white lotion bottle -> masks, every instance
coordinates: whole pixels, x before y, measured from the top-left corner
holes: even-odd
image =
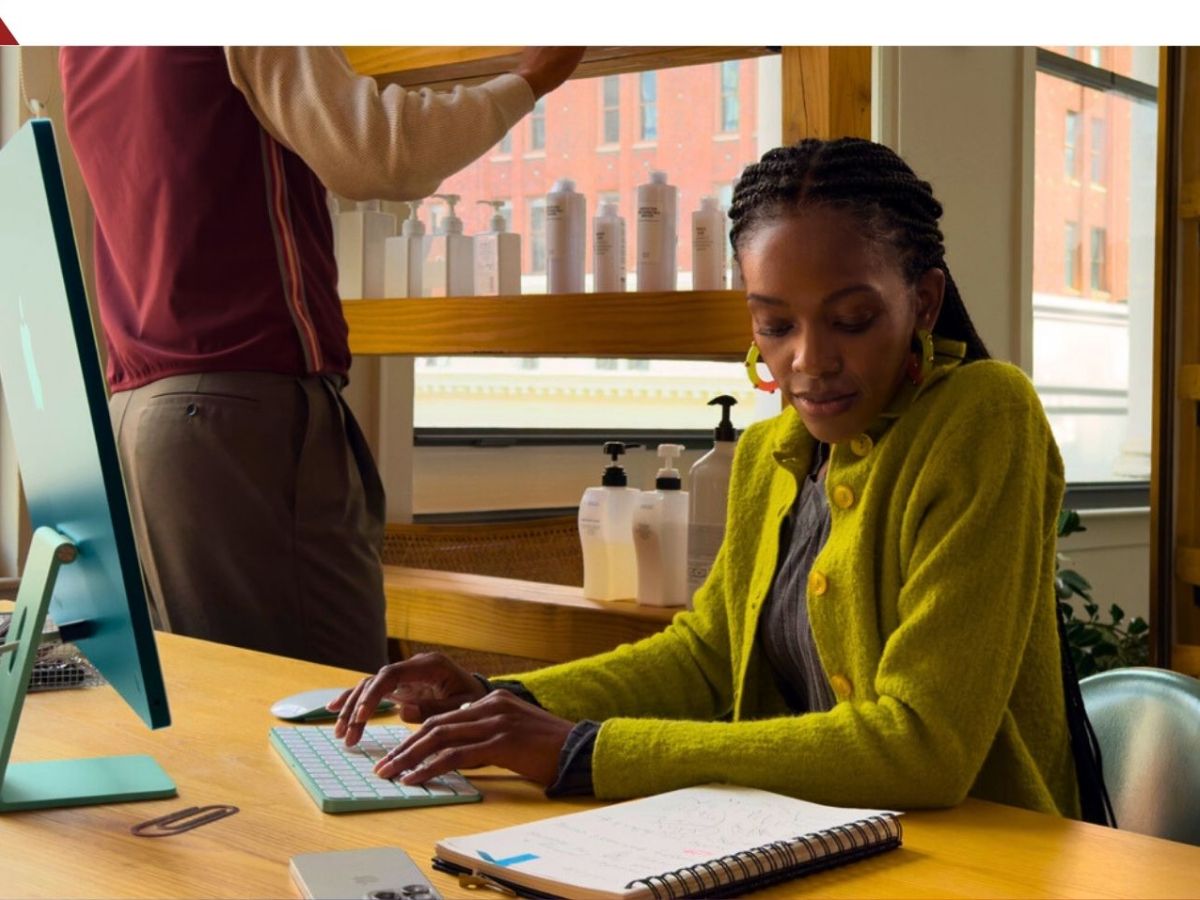
[[[692,213],[692,273],[694,290],[725,290],[726,253],[726,216],[719,206],[716,197],[706,196],[701,198],[700,209]]]
[[[580,504],[578,520],[584,571],[583,597],[594,600],[635,600],[637,593],[637,565],[633,539],[633,513],[640,491],[628,486],[625,470],[618,463],[618,459],[625,451],[627,445],[621,442],[606,442],[603,450],[613,461],[605,468],[600,486],[589,487],[584,493]]]
[[[638,186],[636,190],[637,240],[637,288],[639,292],[675,291],[677,270],[676,261],[678,192],[676,187],[667,183],[666,172],[652,170],[649,182]]]
[[[521,294],[521,239],[519,234],[508,232],[502,211],[505,200],[482,200],[476,202],[493,208],[489,231],[474,236],[474,296],[515,296]]]
[[[722,405],[722,419],[715,429],[713,448],[693,464],[689,472],[689,515],[687,556],[688,604],[690,609],[693,596],[707,578],[722,543],[725,531],[729,486],[736,436],[729,414],[730,407],[738,402],[733,397],[722,395],[709,401],[709,405]]]
[[[564,178],[556,181],[547,195],[545,208],[547,285],[547,293],[582,293],[585,288],[586,218],[586,198],[576,191],[573,180]]]
[[[689,599],[687,569],[689,494],[683,490],[679,471],[674,466],[675,459],[685,450],[681,444],[659,444],[657,454],[664,461],[656,476],[655,490],[641,492],[634,511],[633,522],[634,543],[637,560],[637,602],[643,605],[669,607],[686,605]]]
[[[385,295],[390,298],[423,297],[423,282],[425,259],[428,248],[424,224],[418,217],[421,200],[414,200],[409,203],[409,217],[402,221],[400,235],[385,240],[384,267]]]
[[[625,219],[619,215],[617,203],[603,203],[593,222],[593,288],[595,292],[624,292],[626,288],[626,238]]]
[[[342,299],[379,298],[385,296],[384,275],[385,241],[396,234],[396,218],[389,213],[382,212],[380,200],[359,201],[356,209],[340,212],[337,221],[337,234],[335,242],[338,252],[338,291]]]
[[[472,238],[465,235],[462,221],[455,213],[455,204],[462,198],[455,194],[437,194],[433,196],[446,202],[449,209],[447,216],[439,222],[436,233],[428,239],[428,250],[425,260],[423,297],[443,297],[472,296],[474,288],[474,248]]]

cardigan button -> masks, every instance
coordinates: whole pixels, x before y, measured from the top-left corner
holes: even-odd
[[[868,435],[864,433],[857,436],[850,441],[850,445],[852,452],[861,457],[867,456],[873,447],[873,439]]]
[[[808,580],[808,585],[811,592],[814,596],[822,596],[827,592],[828,586],[828,581],[826,577],[823,573],[813,570],[810,574]]]
[[[832,497],[835,505],[844,510],[848,509],[854,505],[856,499],[853,490],[847,485],[842,484],[836,486],[832,492]]]
[[[849,679],[845,676],[841,674],[836,674],[830,677],[830,684],[838,701],[844,701],[850,699],[852,692],[852,685]]]

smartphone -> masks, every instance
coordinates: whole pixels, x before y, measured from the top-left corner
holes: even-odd
[[[413,860],[400,848],[382,847],[295,855],[290,861],[291,877],[306,900],[442,900],[441,896]]]

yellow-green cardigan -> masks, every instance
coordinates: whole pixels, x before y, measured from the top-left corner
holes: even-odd
[[[832,514],[831,535],[812,567],[807,596],[815,644],[838,701],[828,713],[790,714],[755,639],[756,623],[775,570],[780,524],[810,463],[813,440],[792,408],[744,431],[735,454],[725,541],[709,578],[695,596],[695,610],[680,613],[662,633],[595,657],[516,676],[544,707],[565,718],[603,720],[594,749],[593,779],[596,796],[621,799],[714,781],[754,786],[833,805],[908,808],[954,806],[968,795],[1077,817],[1078,800],[1065,720],[1054,597],[1055,525],[1064,486],[1062,463],[1038,398],[1024,373],[1007,363],[981,361],[938,365],[919,389],[906,382],[884,415],[863,435],[833,446],[825,484]]]

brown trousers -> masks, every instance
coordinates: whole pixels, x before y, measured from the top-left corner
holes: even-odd
[[[110,408],[128,492],[137,541],[157,626],[180,634],[372,673],[387,662],[385,612],[380,556],[385,502],[378,472],[358,426],[335,386],[321,376],[299,378],[267,373],[214,373],[169,377],[111,397]]]

